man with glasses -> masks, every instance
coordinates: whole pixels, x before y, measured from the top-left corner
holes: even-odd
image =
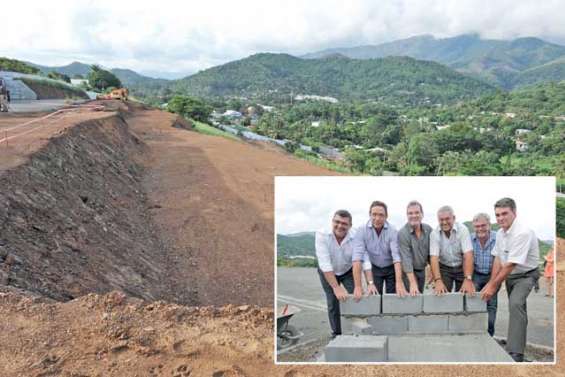
[[[352,226],[352,216],[347,210],[339,210],[334,213],[331,226],[332,231],[328,233],[320,232],[316,232],[315,243],[315,249],[318,262],[318,272],[322,286],[326,296],[329,321],[332,333],[332,338],[342,334],[339,302],[347,299],[348,293],[352,292],[354,288],[354,284],[352,268],[353,244],[353,235],[350,231]],[[372,282],[370,262],[365,262],[363,266],[368,281]]]

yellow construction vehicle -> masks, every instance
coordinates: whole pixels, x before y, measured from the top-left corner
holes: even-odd
[[[0,78],[0,112],[8,112],[9,110],[10,95],[10,91],[7,88],[6,82],[4,79]]]
[[[114,89],[108,93],[103,95],[97,95],[96,99],[103,100],[115,99],[118,100],[126,101],[128,100],[129,92],[127,88],[117,88],[119,89]]]

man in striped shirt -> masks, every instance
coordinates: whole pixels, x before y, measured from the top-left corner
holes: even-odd
[[[474,232],[471,236],[474,258],[474,265],[473,282],[477,291],[480,291],[487,284],[490,279],[491,275],[494,256],[491,254],[496,242],[496,233],[491,230],[490,216],[484,213],[479,213],[473,217],[473,224]],[[487,303],[488,319],[488,333],[493,337],[495,330],[495,326],[497,307],[497,292]]]

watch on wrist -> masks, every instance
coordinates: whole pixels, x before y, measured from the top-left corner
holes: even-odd
[[[472,276],[471,275],[467,275],[466,277],[465,275],[465,279],[470,280],[472,280]]]
[[[375,283],[372,281],[368,281],[368,285],[371,285]]]

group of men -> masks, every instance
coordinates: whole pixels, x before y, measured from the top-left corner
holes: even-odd
[[[491,231],[490,216],[485,213],[479,213],[473,217],[474,233],[470,233],[465,225],[457,222],[451,206],[443,206],[436,212],[439,225],[436,229],[422,222],[424,214],[422,205],[416,201],[409,202],[406,209],[407,222],[398,232],[388,221],[388,206],[382,201],[372,201],[369,210],[370,220],[352,232],[352,215],[346,210],[337,210],[332,219],[332,231],[328,233],[317,232],[315,246],[321,283],[327,298],[328,314],[333,337],[341,334],[339,301],[347,299],[350,292],[357,301],[365,294],[395,293],[401,296],[423,294],[426,283],[426,269],[429,264],[431,272],[429,282],[433,282],[434,294],[441,295],[454,290],[471,295],[479,294],[487,303],[489,335],[494,336],[497,307],[497,295],[502,282],[506,283],[509,302],[509,322],[507,340],[507,350],[515,361],[522,362],[526,343],[527,315],[526,300],[539,277],[538,272],[539,249],[537,239],[533,231],[518,222],[515,200],[503,197],[494,204],[494,212],[500,228],[497,232]],[[363,292],[362,274],[366,279],[366,293]]]

